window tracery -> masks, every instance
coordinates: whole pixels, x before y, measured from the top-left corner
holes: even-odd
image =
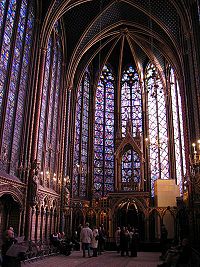
[[[149,143],[149,157],[151,173],[151,186],[152,194],[154,194],[154,181],[158,179],[169,179],[169,167],[168,138],[167,125],[166,104],[164,92],[160,77],[157,69],[153,64],[149,63],[146,68],[146,73],[145,79],[147,91],[147,98],[148,120],[148,130],[150,142]]]
[[[22,136],[22,131],[25,108],[25,104],[27,93],[28,77],[30,62],[30,54],[32,45],[32,41],[35,13],[33,2],[25,0],[21,1],[8,0],[6,1],[1,1],[0,15],[1,37],[2,42],[0,49],[0,115],[2,126],[4,129],[2,141],[2,147],[7,151],[8,159],[7,158],[8,164],[3,165],[3,169],[14,175],[17,175],[17,168],[20,164],[20,144]],[[2,110],[6,110],[5,118]],[[16,13],[18,9],[20,13]],[[9,9],[6,9],[6,4]]]
[[[41,108],[40,121],[39,131],[38,150],[38,161],[41,162],[41,166],[43,177],[42,176],[43,184],[54,189],[56,188],[55,183],[61,178],[57,172],[58,143],[59,129],[59,123],[58,119],[59,113],[59,101],[61,89],[62,54],[62,49],[61,34],[59,26],[57,22],[56,27],[52,33],[48,43],[44,79]]]
[[[104,66],[98,84],[96,91],[95,119],[94,132],[94,179],[93,184],[94,196],[98,198],[106,195],[110,192],[114,191],[114,77],[112,71],[106,66]]]
[[[87,190],[86,186],[87,184],[87,180],[88,168],[87,170],[88,162],[88,149],[89,115],[89,94],[90,84],[89,73],[87,70],[81,84],[79,88],[77,99],[76,120],[76,131],[75,144],[74,157],[73,180],[73,192],[74,196],[85,197]]]

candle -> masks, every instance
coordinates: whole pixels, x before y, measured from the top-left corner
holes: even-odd
[[[194,143],[192,145],[194,150],[194,154],[195,152],[196,148],[195,150],[196,144]]]

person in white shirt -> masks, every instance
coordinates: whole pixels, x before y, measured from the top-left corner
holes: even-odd
[[[99,236],[97,227],[94,227],[93,230],[93,236],[91,246],[92,244],[93,253],[93,257],[97,257],[97,253],[98,243]]]
[[[80,240],[82,244],[83,256],[84,258],[85,256],[85,252],[87,249],[88,253],[88,257],[91,257],[90,252],[90,245],[92,241],[93,236],[93,232],[92,231],[89,227],[89,223],[87,223],[86,222],[85,227],[82,228],[80,235]]]

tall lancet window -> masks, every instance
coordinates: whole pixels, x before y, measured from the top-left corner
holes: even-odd
[[[106,196],[110,192],[114,191],[114,79],[111,69],[104,65],[98,84],[96,92],[95,107],[95,114],[94,137],[94,181],[93,188],[95,197],[99,197]]]
[[[87,182],[88,164],[88,145],[89,123],[89,95],[90,83],[89,74],[87,70],[79,88],[77,97],[76,118],[76,124],[75,142],[74,157],[73,180],[73,193],[75,197],[85,197],[87,192],[86,187]]]
[[[137,130],[140,134],[142,131],[142,108],[141,93],[138,74],[132,66],[131,66],[124,70],[122,77],[121,99],[121,113],[122,133],[122,137],[124,137],[126,133],[126,126],[129,119],[131,119],[133,126],[133,136],[136,135]]]
[[[71,90],[68,90],[66,100],[67,98],[66,105],[66,112],[65,129],[65,147],[63,166],[65,179],[69,177],[69,167],[67,163],[68,159],[69,147],[69,141],[68,143],[69,136],[69,132],[70,126],[69,128],[70,118],[71,102]]]
[[[0,126],[3,130],[3,136],[0,136],[2,143],[0,143],[1,149],[5,157],[3,157],[4,162],[2,168],[14,175],[17,175],[17,168],[21,165],[22,157],[22,152],[23,128],[25,116],[25,111],[28,92],[28,85],[29,81],[28,76],[30,73],[31,60],[30,56],[31,52],[34,22],[35,16],[35,10],[33,1],[21,0],[23,1],[7,0],[0,1],[0,41],[0,113]]]
[[[132,126],[132,133],[134,137],[137,134],[142,132],[142,102],[140,86],[138,74],[132,66],[130,66],[123,71],[122,79],[121,98],[121,113],[122,133],[122,137],[124,137],[126,133],[127,124],[129,120],[131,120]],[[122,159],[122,189],[127,191],[138,190],[138,186],[140,181],[140,158],[137,152],[132,149],[130,149],[124,153]]]
[[[158,179],[169,179],[169,172],[168,149],[168,139],[167,126],[166,105],[165,96],[162,84],[157,70],[153,64],[149,64],[146,69],[146,78],[145,78],[147,90],[148,121],[149,143],[150,168],[151,170],[151,182],[152,194],[154,194],[154,181]]]
[[[40,120],[39,136],[38,149],[38,159],[41,163],[43,174],[43,183],[47,186],[56,189],[56,183],[60,177],[58,173],[56,173],[57,167],[59,137],[59,104],[59,102],[61,87],[62,55],[62,51],[61,32],[59,28],[59,24],[57,23],[48,42],[46,61],[44,80],[43,88],[42,101]]]
[[[177,183],[180,187],[181,193],[183,189],[183,183],[182,185],[184,175],[186,174],[185,151],[184,139],[183,132],[183,123],[182,108],[180,92],[178,82],[176,79],[173,69],[171,67],[170,72],[170,81],[171,91],[172,105],[173,125],[174,140],[175,154],[175,161],[176,177],[173,178],[176,178]]]

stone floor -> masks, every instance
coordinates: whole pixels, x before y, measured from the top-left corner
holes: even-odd
[[[101,255],[96,258],[92,257],[93,258],[83,258],[81,251],[75,251],[69,256],[60,255],[56,256],[51,256],[44,259],[40,259],[31,263],[27,262],[22,264],[22,267],[156,267],[159,263],[159,257],[160,253],[152,252],[138,252],[138,257],[134,258],[125,256],[126,257],[122,257],[115,252],[105,252]]]

